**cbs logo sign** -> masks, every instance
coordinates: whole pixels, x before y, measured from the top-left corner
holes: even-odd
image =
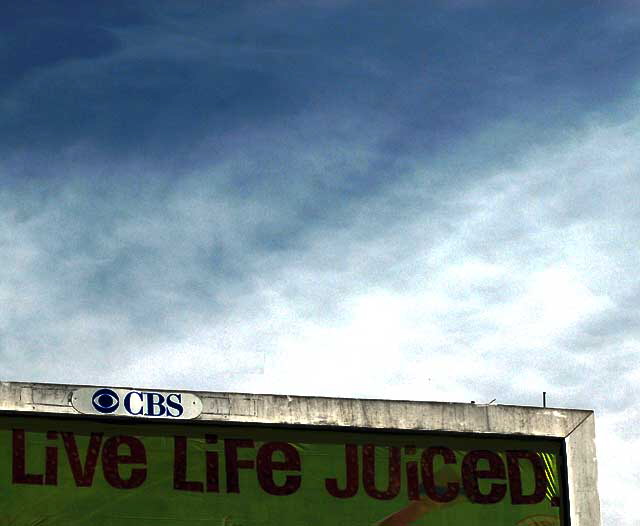
[[[157,392],[135,391],[129,391],[124,397],[122,401],[122,406],[127,414],[133,416],[162,417],[179,418],[184,413],[184,409],[182,405],[182,395],[178,393],[172,393],[165,395]],[[120,397],[113,389],[105,388],[96,390],[92,398],[92,406],[99,412],[103,414],[112,414],[120,407]]]
[[[82,388],[74,392],[71,399],[72,404],[80,413],[118,416],[189,419],[199,416],[202,411],[202,402],[198,397],[190,393],[162,392],[156,391],[113,388]]]

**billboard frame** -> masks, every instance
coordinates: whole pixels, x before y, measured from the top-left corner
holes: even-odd
[[[308,428],[331,430],[349,430],[377,432],[448,434],[494,437],[551,439],[562,441],[564,454],[564,478],[567,516],[564,523],[573,526],[601,526],[600,509],[597,485],[597,468],[595,444],[595,419],[593,410],[531,407],[512,405],[345,398],[306,396],[191,391],[183,390],[199,397],[203,405],[202,414],[194,420],[172,421],[174,425],[221,424],[248,425],[271,427]],[[124,389],[133,389],[125,387],[32,383],[24,382],[0,382],[0,414],[28,414],[52,417],[56,416],[98,421],[129,420],[142,424],[154,422],[133,417],[93,416],[80,414],[71,403],[73,391],[86,387]],[[156,419],[165,423],[168,419]]]

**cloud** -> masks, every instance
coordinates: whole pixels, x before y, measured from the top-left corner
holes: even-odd
[[[67,176],[35,191],[30,185],[5,189],[2,196],[5,211],[4,296],[19,307],[4,314],[4,353],[23,348],[25,358],[47,351],[62,358],[83,349],[77,373],[92,376],[96,354],[112,357],[99,374],[126,362],[134,384],[149,367],[133,367],[143,354],[147,362],[164,364],[164,354],[177,356],[178,369],[197,371],[210,353],[221,358],[228,352],[248,352],[244,369],[264,370],[264,390],[270,385],[269,364],[301,365],[313,356],[349,352],[384,375],[392,372],[381,349],[391,337],[398,377],[409,362],[420,362],[425,371],[434,354],[457,348],[458,372],[447,377],[466,386],[464,398],[492,397],[502,391],[519,401],[537,401],[539,391],[563,387],[556,400],[567,405],[591,405],[587,393],[596,376],[586,382],[572,364],[582,359],[582,370],[594,376],[597,363],[618,375],[617,361],[626,355],[621,346],[606,359],[592,357],[594,343],[585,350],[582,340],[604,324],[631,317],[634,258],[628,247],[635,244],[633,195],[638,189],[633,175],[636,120],[615,126],[593,126],[563,145],[534,150],[510,169],[497,170],[462,185],[435,189],[423,174],[435,169],[426,161],[401,183],[327,210],[321,222],[300,214],[300,206],[315,195],[306,172],[298,189],[289,189],[289,200],[228,190],[238,171],[238,157],[220,162],[214,176],[205,170],[168,184],[150,182],[139,188],[82,178],[91,167],[60,165]],[[377,383],[340,383],[336,376],[333,392],[328,385],[317,394],[371,394]],[[616,333],[619,343],[637,333],[633,323]],[[229,369],[226,358],[212,361],[210,374]],[[159,369],[150,378],[169,383],[173,373]],[[532,381],[517,387],[512,372],[517,369]],[[376,157],[365,153],[350,160],[352,167]],[[144,164],[119,167],[124,172],[145,172]],[[28,365],[13,355],[14,376]],[[451,392],[439,388],[421,392],[425,396]],[[314,168],[333,162],[318,155]],[[477,368],[482,363],[492,364],[486,374]],[[363,153],[373,145],[353,145]],[[593,155],[595,143],[605,155]],[[61,365],[60,380],[70,372]],[[387,304],[391,311],[375,317]],[[179,384],[189,375],[174,377]],[[276,385],[288,386],[281,377]]]

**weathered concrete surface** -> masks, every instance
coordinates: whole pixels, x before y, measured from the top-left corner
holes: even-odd
[[[282,395],[261,395],[234,393],[193,392],[203,400],[203,413],[197,420],[299,425],[317,425],[379,429],[420,430],[481,433],[516,434],[534,436],[564,437],[592,412],[588,411],[512,406],[427,402],[290,396]],[[77,411],[71,406],[70,399],[72,391],[85,386],[22,383],[6,383],[0,383],[0,410],[78,415]]]
[[[254,423],[277,425],[327,426],[372,429],[518,435],[561,438],[566,440],[569,494],[572,526],[601,526],[597,485],[594,415],[592,411],[516,406],[336,398],[190,391],[200,397],[203,403],[203,413],[195,421]],[[0,382],[0,411],[79,415],[70,402],[72,390],[88,386]],[[130,388],[126,386],[108,386]]]
[[[600,524],[600,506],[597,488],[597,469],[595,439],[595,420],[592,412],[572,431],[565,437],[568,471],[569,499],[572,510],[572,524]]]

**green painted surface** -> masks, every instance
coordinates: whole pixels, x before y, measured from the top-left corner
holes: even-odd
[[[45,525],[143,525],[289,526],[426,525],[557,526],[561,524],[560,442],[534,440],[512,440],[448,435],[350,432],[201,425],[168,425],[153,423],[112,422],[1,416],[0,421],[0,526]],[[544,498],[535,504],[512,504],[513,480],[508,474],[508,451],[532,452],[543,467]],[[493,504],[474,503],[462,467],[472,451],[484,451],[503,466],[504,477],[478,478],[478,492],[487,495],[493,483],[505,496]],[[438,489],[448,483],[459,484],[461,492],[452,502],[438,506],[424,492],[421,465],[422,454],[434,447],[447,447],[455,456],[454,462],[445,466],[442,455],[434,455],[433,471]],[[327,489],[327,479],[335,479],[340,490],[346,486],[345,443],[357,451],[357,489],[352,497],[338,498]],[[517,461],[522,496],[535,493],[534,464],[526,459]],[[252,440],[253,447],[236,447],[238,459],[254,466],[237,468],[239,492],[230,492],[235,467],[229,455],[231,439]],[[389,490],[391,455],[400,456],[397,474],[385,501],[369,494]],[[94,474],[87,466],[89,440],[93,432],[96,447]],[[184,477],[175,456],[182,440],[186,447]],[[375,466],[375,484],[364,487],[364,470]],[[416,490],[416,479],[411,476],[412,465],[418,469],[419,500],[410,500],[410,493]],[[130,463],[133,443],[140,444],[144,454]],[[477,472],[490,469],[489,461],[480,459],[474,465]],[[285,487],[286,496],[268,493],[270,488]],[[129,489],[118,488],[118,479],[137,486]],[[366,467],[363,450],[374,451]],[[210,486],[207,492],[207,452],[208,456]],[[217,443],[207,443],[204,436],[216,437]],[[76,444],[78,456],[73,460],[73,448],[68,444]],[[290,469],[298,458],[301,469]],[[71,467],[75,460],[76,477]]]

